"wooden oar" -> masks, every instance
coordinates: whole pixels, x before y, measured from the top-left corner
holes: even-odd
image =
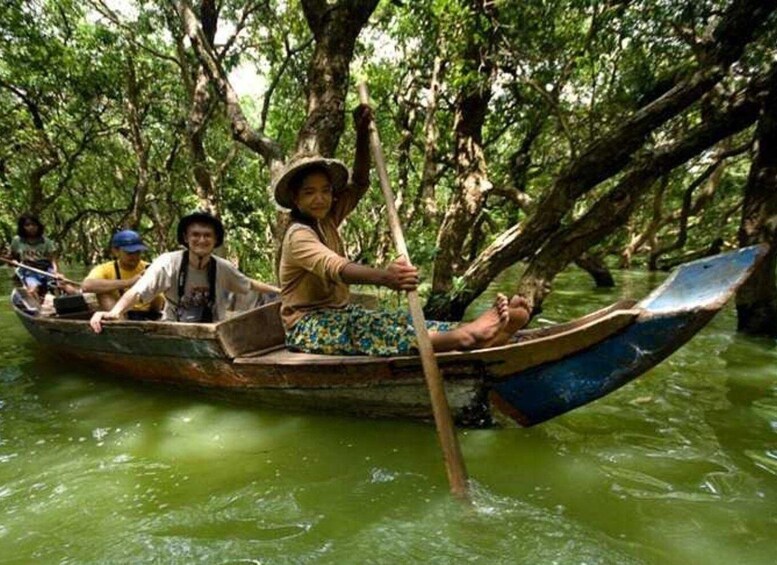
[[[81,286],[81,283],[65,278],[61,278],[57,276],[57,274],[41,270],[27,265],[14,260],[3,257],[0,256],[0,261],[2,261],[13,266],[21,268],[35,273],[44,276],[52,278],[65,283],[70,284],[77,286]]]
[[[445,394],[441,375],[427,330],[423,313],[417,291],[407,292],[410,311],[414,326],[424,373],[430,396],[436,426],[444,457],[449,483],[453,494],[462,499],[469,500],[470,496],[468,487],[466,470],[455,431],[449,405]],[[390,185],[379,135],[373,119],[369,123],[370,135],[370,143],[382,190],[386,201],[389,223],[397,251],[411,263],[399,218],[394,202],[394,196]],[[360,83],[358,87],[360,102],[369,106],[369,97],[366,83]]]

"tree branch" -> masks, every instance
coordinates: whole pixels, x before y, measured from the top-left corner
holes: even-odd
[[[226,105],[226,110],[230,121],[233,138],[264,158],[265,162],[272,171],[279,169],[283,161],[283,152],[279,144],[274,140],[253,129],[248,122],[242,110],[238,96],[231,85],[212,48],[207,41],[202,28],[187,0],[179,0],[177,4],[179,15],[197,56]]]

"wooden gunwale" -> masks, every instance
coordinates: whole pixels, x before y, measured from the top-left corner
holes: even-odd
[[[189,378],[200,384],[223,386],[229,388],[314,388],[376,386],[382,383],[389,386],[420,380],[420,360],[414,356],[391,357],[387,358],[360,356],[326,356],[291,352],[284,348],[278,348],[258,356],[244,356],[233,359],[209,355],[208,372],[216,371],[220,375],[205,375],[201,359],[188,358],[172,366],[173,360],[181,350],[173,348],[164,355],[121,351],[96,351],[85,347],[75,352],[50,344],[60,354],[98,363],[112,371],[146,374],[148,380],[165,380],[164,375],[176,382],[184,382]],[[628,326],[639,315],[639,310],[618,310],[618,306],[632,304],[619,302],[571,322],[548,328],[522,333],[530,338],[496,348],[437,354],[438,360],[445,370],[445,380],[451,383],[474,378],[483,381],[502,378],[524,368],[559,359],[583,349]],[[105,330],[108,336],[95,336],[85,321],[31,316],[18,312],[31,324],[48,333],[84,334],[84,339],[106,339],[120,343],[123,333],[141,331],[147,338],[157,341],[192,338],[201,342],[211,342],[218,350],[220,324],[190,324],[122,321],[108,323]],[[166,369],[160,374],[150,366],[156,363],[163,365]],[[134,358],[138,367],[131,366]]]
[[[200,339],[217,339],[217,324],[213,323],[206,324],[161,322],[131,321],[124,320],[120,321],[104,321],[104,326],[112,330],[131,329],[157,337],[170,337]],[[31,320],[35,324],[43,328],[54,328],[60,330],[67,330],[80,333],[91,330],[85,320],[80,320],[71,318],[57,317],[31,316],[15,308],[18,314]]]
[[[517,341],[523,342],[552,335],[563,333],[588,324],[596,320],[604,317],[617,310],[631,310],[638,302],[632,299],[622,299],[612,304],[578,318],[565,322],[549,325],[551,326],[520,330],[515,334]]]
[[[487,349],[440,353],[436,355],[441,364],[468,363],[476,362],[485,365],[497,365],[490,371],[492,378],[506,375],[530,366],[562,358],[596,343],[631,324],[641,311],[633,309],[627,310],[614,310],[607,308],[600,311],[597,316],[589,316],[585,324],[564,324],[557,332],[545,332],[532,337],[532,339]],[[234,358],[234,365],[291,367],[300,366],[371,366],[389,364],[400,369],[404,366],[414,367],[420,363],[416,356],[399,356],[386,358],[363,356],[338,356],[297,353],[282,349],[259,356]]]

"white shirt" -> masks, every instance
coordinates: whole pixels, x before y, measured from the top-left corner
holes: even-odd
[[[179,300],[178,291],[178,275],[183,257],[184,251],[175,251],[162,254],[154,260],[131,290],[137,293],[143,302],[147,302],[160,293],[165,295],[165,306],[162,319],[166,321],[177,321]],[[214,303],[213,321],[225,320],[226,313],[228,293],[245,294],[251,290],[251,280],[225,259],[212,255],[210,261],[216,260],[216,276],[215,287],[216,297]],[[207,303],[209,290],[207,279],[207,267],[202,270],[195,269],[189,263],[184,292],[184,296],[180,298],[182,307],[188,308],[201,306]]]

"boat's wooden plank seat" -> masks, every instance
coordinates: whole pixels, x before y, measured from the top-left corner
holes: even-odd
[[[335,365],[339,364],[348,365],[359,365],[375,363],[377,361],[385,360],[385,358],[374,357],[359,355],[327,355],[311,354],[291,351],[283,347],[260,355],[252,356],[245,356],[234,359],[234,363],[238,364],[253,365]]]
[[[241,314],[236,315],[218,324],[217,329],[218,338],[227,356],[236,357],[253,352],[271,350],[284,345],[285,335],[280,316],[280,302],[274,302]]]

